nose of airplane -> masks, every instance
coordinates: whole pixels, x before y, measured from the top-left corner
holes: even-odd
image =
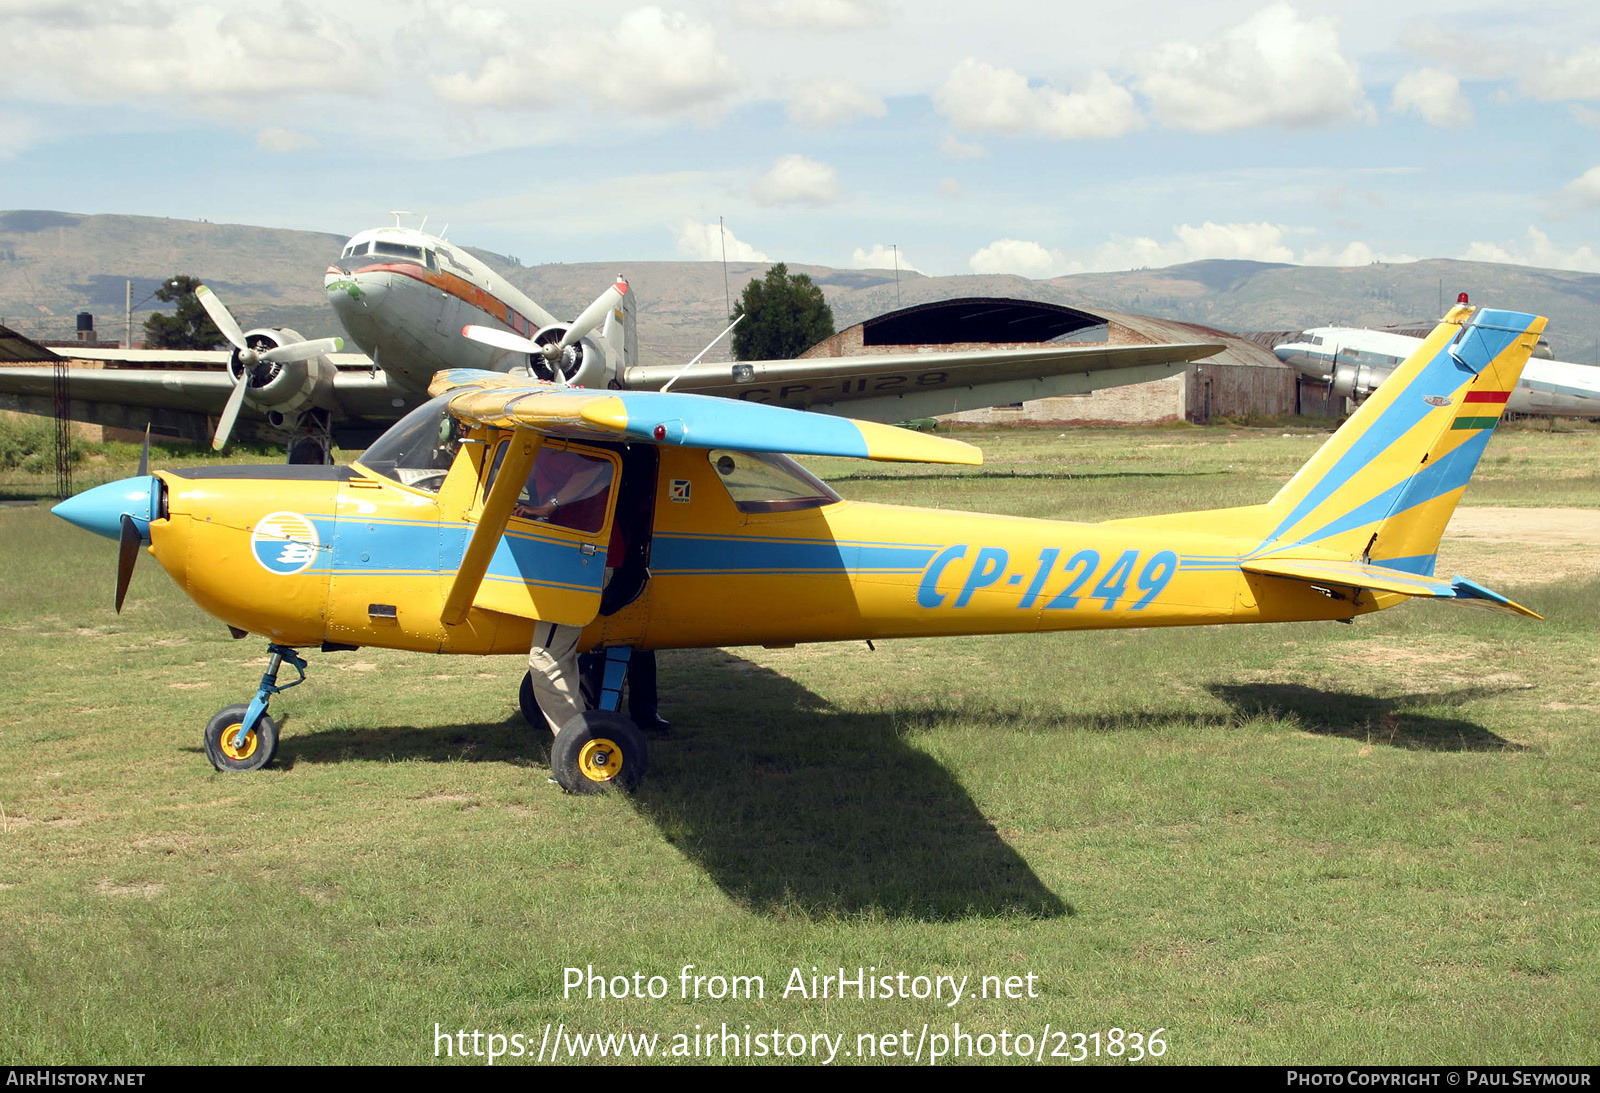
[[[54,514],[70,523],[107,538],[118,539],[121,532],[121,519],[123,515],[131,516],[143,540],[149,541],[149,522],[153,518],[159,482],[154,476],[145,475],[120,480],[95,487],[64,500],[51,509]]]

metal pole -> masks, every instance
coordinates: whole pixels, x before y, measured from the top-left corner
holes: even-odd
[[[132,349],[132,326],[131,279],[125,281],[125,331],[126,335],[124,348]]]
[[[727,268],[725,234],[723,223],[723,217],[719,215],[719,239],[721,244],[722,264],[725,288],[725,310],[731,318],[731,298]]]
[[[892,244],[893,255],[896,283],[897,309],[901,308],[900,280],[899,276],[897,244]]]

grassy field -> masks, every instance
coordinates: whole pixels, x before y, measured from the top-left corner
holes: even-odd
[[[213,773],[199,742],[214,709],[249,697],[265,659],[258,641],[233,642],[144,557],[121,617],[110,610],[115,548],[48,516],[41,476],[0,475],[0,552],[0,1062],[431,1062],[438,1026],[542,1039],[547,1021],[572,1032],[687,1033],[729,1029],[837,1036],[852,1062],[862,1033],[1025,1033],[1165,1030],[1166,1062],[1600,1062],[1600,854],[1597,850],[1600,564],[1596,545],[1448,544],[1441,567],[1476,577],[1484,564],[1548,622],[1416,603],[1343,625],[1268,626],[663,653],[662,701],[675,733],[652,748],[650,778],[635,798],[571,799],[545,780],[548,739],[515,714],[516,659],[449,659],[375,651],[313,656],[310,682],[274,703],[286,731],[276,768],[246,776]],[[1317,446],[1322,432],[1177,428],[965,434],[990,454],[986,467],[957,472],[815,460],[846,496],[1084,520],[1264,500]],[[1495,439],[1467,499],[1475,505],[1600,508],[1600,431],[1511,428]],[[781,997],[794,968],[971,977],[962,1002]],[[607,974],[661,974],[670,989],[662,1000],[564,998],[563,968],[591,966]],[[765,999],[681,999],[679,968],[703,975],[763,975]],[[79,467],[79,485],[131,472],[132,451],[113,447]],[[981,976],[1031,976],[1037,998],[974,998]]]

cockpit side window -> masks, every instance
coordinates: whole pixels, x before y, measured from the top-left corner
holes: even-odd
[[[745,513],[785,512],[818,507],[841,500],[840,496],[824,483],[787,456],[775,454],[727,450],[710,450],[708,459],[739,511]]]
[[[460,445],[463,433],[460,423],[448,414],[448,402],[457,392],[450,392],[426,402],[409,413],[387,431],[363,454],[358,463],[369,470],[406,486],[432,493],[439,492]]]
[[[539,451],[512,511],[514,518],[550,524],[588,534],[598,533],[604,525],[614,471],[612,463],[603,457],[579,450],[546,444]],[[497,448],[483,488],[485,498],[498,473],[509,442],[504,440]]]

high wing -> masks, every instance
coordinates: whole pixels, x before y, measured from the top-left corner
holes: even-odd
[[[847,456],[879,460],[975,465],[982,463],[981,450],[962,442],[881,424],[705,395],[564,388],[494,372],[455,370],[438,374],[429,390],[435,397],[458,387],[462,392],[450,401],[450,413],[464,421],[503,428],[526,428],[550,436],[633,441],[691,447],[794,454]]]
[[[69,368],[68,384],[73,420],[129,429],[143,429],[148,423],[163,433],[198,440],[207,439],[236,384],[225,366],[230,355],[225,351],[98,350],[93,359],[134,363],[144,359],[212,366],[208,368]],[[380,426],[399,418],[416,400],[416,394],[395,384],[387,375],[366,370],[340,369],[334,378],[333,394],[340,418]],[[0,367],[0,406],[43,415],[54,415],[55,368],[47,367]],[[239,433],[247,435],[267,424],[259,412],[248,410],[240,420]],[[367,360],[359,354],[338,354],[330,358],[338,364]],[[73,359],[87,358],[91,350],[72,350]]]
[[[1219,343],[1190,344],[1054,346],[1022,349],[883,354],[770,361],[695,364],[686,370],[674,365],[633,366],[623,377],[629,390],[658,390],[680,373],[671,390],[854,416],[880,422],[891,422],[1043,398],[1086,393],[1099,389],[1165,378],[1224,349]]]
[[[504,461],[484,501],[483,508],[446,597],[441,618],[447,625],[461,624],[475,600],[510,519],[514,502],[537,451],[530,434],[567,438],[620,440],[701,448],[729,448],[743,451],[848,456],[880,460],[978,465],[982,452],[970,444],[885,425],[695,394],[592,391],[477,370],[459,369],[438,373],[429,389],[436,398],[456,390],[448,411],[462,422],[515,430]],[[554,610],[542,609],[539,618],[577,625],[593,614],[567,604]]]

